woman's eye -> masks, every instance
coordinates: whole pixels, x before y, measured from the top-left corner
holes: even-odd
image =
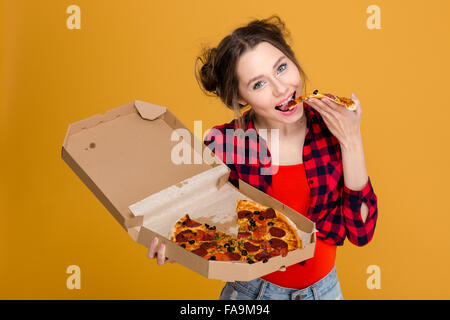
[[[280,65],[281,66],[277,69],[280,70],[281,67],[282,69],[283,65],[285,67],[282,71],[286,69],[287,65],[285,62],[284,64]]]
[[[259,81],[258,81],[253,88],[253,89],[257,89],[261,87],[257,85],[263,82]]]
[[[278,68],[278,72],[279,70],[281,72],[285,70],[286,70],[287,66],[287,63],[284,63]],[[254,85],[253,89],[256,90],[254,89],[258,89],[262,86],[259,86],[260,83],[262,83],[262,81],[259,81]],[[281,71],[280,70],[281,68]]]

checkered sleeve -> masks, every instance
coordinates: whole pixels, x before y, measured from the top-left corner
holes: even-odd
[[[344,185],[342,193],[343,214],[346,228],[346,234],[350,242],[358,246],[363,246],[369,243],[373,237],[378,215],[377,202],[377,197],[375,194],[369,177],[367,184],[361,191],[355,191],[348,188]],[[362,203],[366,204],[369,210],[365,222],[362,221],[361,214],[361,208]]]

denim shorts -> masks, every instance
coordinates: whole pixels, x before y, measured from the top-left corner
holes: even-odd
[[[303,289],[298,290],[279,286],[260,278],[247,282],[243,281],[227,282],[220,295],[220,300],[343,300],[343,296],[337,276],[335,265],[332,270],[324,277],[315,283]]]

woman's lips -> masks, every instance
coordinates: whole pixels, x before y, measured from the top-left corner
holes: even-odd
[[[292,100],[290,101],[282,107],[281,108],[277,106],[276,109],[277,110],[281,112],[286,112],[293,108],[297,103],[295,100]]]
[[[277,109],[278,112],[284,116],[288,116],[291,115],[297,111],[298,105],[295,106],[295,107],[287,111],[281,111]]]
[[[292,97],[295,93],[295,91],[293,92],[286,98],[280,101],[276,106],[280,105],[281,104],[285,101],[291,99]]]
[[[279,105],[283,102],[288,100],[293,101],[294,101],[295,97],[295,92],[296,94],[295,90],[289,97],[289,98],[284,99],[284,100],[275,106],[275,109],[279,110],[280,112],[282,109],[280,109]],[[287,103],[283,106],[282,106],[283,110],[287,110],[288,107],[292,105],[292,102],[289,102]]]

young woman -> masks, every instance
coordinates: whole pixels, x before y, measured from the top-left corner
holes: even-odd
[[[364,246],[372,239],[377,219],[377,199],[366,171],[360,128],[361,108],[359,101],[353,93],[351,98],[357,106],[355,111],[350,111],[328,99],[311,99],[289,111],[281,104],[304,93],[306,76],[285,38],[290,36],[279,16],[273,16],[266,19],[252,21],[244,27],[239,28],[220,42],[217,48],[205,49],[198,59],[202,64],[197,77],[205,90],[218,96],[226,106],[235,111],[236,120],[214,127],[206,136],[204,141],[231,170],[229,181],[237,187],[240,179],[263,191],[304,215],[316,223],[317,241],[314,257],[304,262],[287,267],[285,271],[278,271],[248,282],[228,282],[221,292],[220,299],[343,299],[335,267],[336,248],[343,244],[346,237],[357,246]],[[155,241],[148,252],[151,259],[157,254],[158,264],[165,264],[165,249]],[[272,149],[271,129],[278,129],[278,144]],[[237,129],[256,131],[256,135],[236,134]],[[239,146],[245,146],[245,160],[238,156]],[[272,160],[271,151],[278,152],[278,163]],[[267,129],[266,140],[261,136],[262,129]],[[254,151],[267,150],[262,157]],[[241,114],[242,110],[249,105],[250,109]],[[224,150],[235,150],[231,154]]]

